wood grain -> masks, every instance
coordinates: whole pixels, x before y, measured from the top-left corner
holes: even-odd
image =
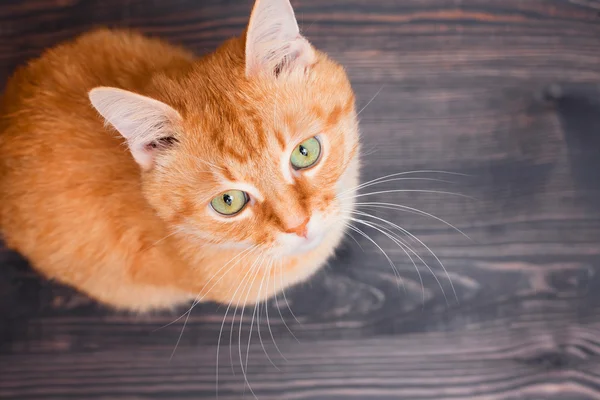
[[[262,309],[260,331],[251,324],[253,308],[245,311],[240,329],[239,314],[226,316],[219,355],[219,399],[252,398],[241,371],[248,350],[247,379],[258,399],[600,399],[600,138],[600,1],[591,0],[372,0],[296,0],[294,4],[306,37],[346,66],[362,108],[364,180],[403,171],[434,169],[470,175],[449,177],[454,183],[400,181],[367,189],[448,191],[473,196],[476,200],[448,194],[405,192],[362,197],[364,202],[389,202],[418,208],[447,220],[470,237],[470,241],[439,220],[396,210],[374,208],[362,210],[400,224],[430,247],[444,264],[448,276],[423,245],[414,247],[431,268],[412,264],[403,252],[382,234],[363,226],[397,266],[400,282],[379,250],[363,237],[354,235],[361,247],[348,238],[329,267],[309,282],[268,303],[270,331]],[[18,255],[0,250],[0,399],[157,399],[216,398],[216,352],[225,308],[205,303],[194,310],[171,360],[182,326],[181,322],[160,329],[183,312],[140,317],[106,311],[76,292],[38,278]],[[56,43],[98,25],[127,26],[186,45],[201,55],[243,29],[252,2],[235,0],[116,1],[38,0],[0,2],[0,75],[6,78],[16,67]]]

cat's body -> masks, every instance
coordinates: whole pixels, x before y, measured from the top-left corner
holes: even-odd
[[[284,24],[291,22],[287,0],[258,0],[246,37],[232,39],[211,55],[198,59],[183,49],[130,32],[99,30],[54,48],[17,72],[11,79],[2,100],[0,135],[0,230],[7,244],[27,257],[42,274],[74,287],[102,302],[120,308],[140,311],[170,307],[195,298],[245,304],[261,300],[292,284],[305,280],[323,265],[341,239],[352,201],[351,196],[337,196],[358,185],[358,137],[353,93],[342,69],[313,48]],[[289,151],[314,136],[321,145],[318,163],[306,169],[289,168]],[[239,212],[226,217],[213,207],[231,207],[231,196],[244,192],[246,201]],[[275,40],[264,40],[271,32],[257,26],[275,15],[283,25]],[[277,62],[277,47],[284,46],[284,57]],[[299,148],[305,154],[309,145]]]

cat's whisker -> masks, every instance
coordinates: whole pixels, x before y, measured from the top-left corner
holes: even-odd
[[[248,269],[248,270],[244,276],[240,281],[230,300],[226,309],[222,323],[220,329],[218,339],[216,357],[216,393],[218,399],[218,392],[219,370],[219,356],[221,340],[225,322],[233,301],[239,289],[240,289],[246,278],[250,273],[252,269]],[[231,333],[233,330],[233,323],[235,320],[235,314],[232,318],[232,322],[230,332],[230,349],[231,347]],[[231,350],[230,353],[230,358],[232,369],[233,367],[233,363],[231,359]],[[236,311],[239,304],[238,300],[236,303]]]
[[[188,153],[184,153],[184,154],[193,158],[197,161],[198,161],[207,165],[213,168],[217,169],[221,171],[225,171],[225,168],[205,160],[195,155]]]
[[[219,381],[219,356],[221,340],[225,322],[233,301],[233,296],[230,301],[228,303],[222,322],[219,333],[217,345],[216,358],[216,396],[218,400],[219,395],[218,391]]]
[[[146,247],[140,250],[140,252],[144,252],[152,248],[161,243],[170,237],[171,237],[181,232],[182,230],[183,229],[179,228],[172,232],[166,235],[162,238],[158,240],[149,246]]]
[[[400,176],[418,174],[443,174],[455,176],[470,176],[466,174],[440,170],[414,170],[412,171],[408,171],[390,174],[385,176],[379,177],[366,182],[364,182],[354,187],[345,190],[338,194],[338,197],[348,192],[355,191],[360,189],[372,183],[382,180]]]
[[[361,250],[363,253],[364,251],[364,250],[360,243],[358,241],[351,233],[344,230],[343,233],[352,239],[358,246]]]
[[[247,345],[246,350],[245,362],[244,364],[243,371],[247,371],[248,367],[249,354],[252,336],[254,327],[254,323],[257,315],[257,307],[260,303],[260,301],[256,301],[254,305],[253,310],[249,332]],[[264,282],[265,276],[263,275],[261,282],[259,286],[259,296]],[[255,278],[252,283],[251,286],[253,285],[255,279],[258,277],[262,263],[257,272]],[[258,326],[258,332],[259,338],[261,338],[260,331],[260,326]],[[268,359],[271,358],[266,354]],[[260,342],[262,346],[262,339]]]
[[[211,288],[208,292],[204,295],[198,299],[198,295],[192,305],[188,310],[188,311],[177,319],[178,320],[182,318],[184,314],[185,316],[185,320],[172,353],[170,359],[171,362],[182,338],[185,327],[186,327],[192,312],[196,305],[200,303],[202,300],[218,282],[218,281],[224,277],[227,272],[233,268],[239,261],[229,267],[227,271],[221,277]],[[234,259],[238,257],[245,252],[240,252],[237,256],[233,258],[226,264],[217,271],[217,274],[226,266],[234,260]],[[212,278],[206,283],[208,284]],[[254,247],[255,249],[258,245]],[[213,277],[217,275],[215,274]],[[201,290],[199,294],[202,292]]]
[[[219,357],[221,340],[225,322],[229,311],[235,298],[237,293],[241,287],[244,282],[246,278],[250,273],[252,269],[248,269],[243,277],[238,284],[234,292],[231,297],[225,312],[224,317],[220,329],[218,339],[216,355],[216,387],[217,399],[218,397],[218,388],[219,366]],[[233,323],[235,320],[235,314],[232,318],[232,321],[230,333],[230,347],[231,345],[231,333],[233,329]],[[236,304],[236,309],[239,304],[239,300]],[[232,368],[233,368],[233,363],[230,359]],[[230,354],[231,357],[231,351]]]
[[[267,326],[272,340],[275,348],[284,361],[288,361],[279,348],[274,337],[271,327],[269,319],[269,305],[267,299],[264,303],[265,313],[267,322]],[[275,264],[275,260],[271,260],[273,261],[269,267],[269,273],[267,277],[267,291],[269,291],[271,280],[271,275],[275,273],[273,270]],[[274,365],[278,370],[279,368]]]
[[[249,382],[247,375],[247,368],[249,349],[250,347],[256,312],[256,305],[255,305],[248,336],[248,341],[246,355],[246,359],[245,364],[242,358],[241,341],[243,318],[245,310],[249,295],[253,288],[255,282],[260,273],[265,257],[263,252],[263,257],[261,257],[261,260],[257,266],[255,267],[256,269],[253,279],[249,282],[248,289],[246,292],[246,296],[244,300],[244,305],[241,310],[239,327],[238,348],[239,357],[240,365],[244,379],[251,393],[252,393],[256,400],[258,400],[258,398],[254,392]]]
[[[474,240],[460,229],[443,219],[434,215],[435,214],[428,213],[419,209],[407,206],[390,203],[374,202],[366,202],[362,203],[355,203],[354,205],[358,208],[362,207],[369,208],[395,209],[419,215],[427,216],[436,220],[443,223],[456,231],[468,239],[472,241]]]
[[[373,223],[359,219],[351,218],[354,221],[367,226],[383,234],[400,248],[410,260],[416,270],[422,289],[422,300],[423,308],[425,305],[425,288],[423,278],[413,258],[409,252],[413,253],[429,270],[433,275],[433,270],[428,265],[411,247],[392,231],[379,224]],[[440,282],[440,287],[447,303],[447,298],[444,290]],[[434,274],[434,278],[438,279]],[[385,230],[386,232],[382,231],[381,229]]]
[[[190,153],[188,152],[182,151],[179,153],[183,156],[184,156],[188,157],[197,162],[204,164],[214,169],[195,169],[194,171],[198,173],[210,173],[214,174],[216,169],[217,170],[222,172],[226,169],[222,167],[208,161],[196,155]]]
[[[232,356],[233,338],[234,326],[238,308],[242,302],[241,298],[245,293],[249,293],[250,288],[247,279],[252,272],[258,273],[258,270],[255,270],[255,266],[259,263],[265,253],[263,250],[255,260],[250,267],[238,286],[238,290],[242,283],[244,288],[241,294],[240,299],[236,304],[234,312],[230,329],[230,334],[229,341],[230,339],[229,350],[230,364],[232,368],[232,371],[234,371],[233,366],[233,354]],[[240,314],[239,337],[240,347],[241,345],[241,330],[243,319],[243,313]],[[244,289],[248,287],[247,291]],[[242,305],[242,311],[244,306]]]
[[[360,229],[350,224],[345,225],[350,229],[356,232],[368,240],[377,247],[387,260],[391,267],[396,278],[397,278],[398,282],[402,283],[403,290],[406,292],[405,284],[396,266],[391,259],[379,244],[376,243],[374,239],[373,239],[367,234]],[[350,219],[353,220],[360,221],[353,218]]]
[[[457,182],[453,181],[435,178],[419,177],[397,177],[395,178],[391,178],[368,183],[363,185],[357,189],[357,191],[372,186],[391,182],[402,181],[424,181],[444,183],[453,184]]]
[[[338,196],[338,198],[342,198],[346,199],[351,198],[353,199],[362,197],[382,194],[397,193],[408,193],[412,192],[425,193],[430,193],[451,195],[470,199],[476,201],[479,200],[471,196],[466,195],[459,193],[444,191],[431,190],[411,189],[393,189],[395,190],[376,191],[378,192],[362,193],[356,194],[352,196]]]
[[[385,85],[382,85],[378,91],[376,93],[369,101],[356,115],[357,117],[370,105],[381,92],[383,89]]]
[[[282,288],[282,293],[287,304],[287,306],[291,313],[294,315],[285,296],[285,288],[283,285],[283,272],[282,268],[283,264],[283,261],[280,261],[278,269],[278,274],[280,277],[281,284],[283,289]],[[300,343],[299,339],[298,339],[288,325],[283,315],[279,306],[277,306],[277,309],[281,319],[284,325],[288,331],[297,342]],[[297,320],[299,324],[299,322],[296,317],[296,322]]]
[[[190,313],[196,305],[200,303],[203,299],[214,287],[230,270],[234,266],[238,264],[241,260],[230,266],[228,270],[222,275],[220,277],[202,297],[200,296],[204,289],[220,272],[232,262],[246,253],[246,256],[259,247],[261,245],[257,245],[246,249],[239,253],[230,260],[225,264],[214,274],[210,278],[199,292],[192,304],[187,311],[174,320],[169,323],[165,325],[155,329],[153,332],[163,329],[177,322],[183,318]]]
[[[381,221],[391,226],[410,237],[417,242],[422,246],[432,255],[442,268],[449,282],[457,302],[458,304],[459,300],[456,290],[449,274],[445,267],[437,255],[433,251],[430,247],[425,244],[424,242],[404,228],[400,227],[400,226],[382,218],[374,216],[370,214],[359,211],[353,211],[352,214],[360,215]],[[436,274],[435,276],[437,281]]]
[[[307,28],[302,27],[301,30],[302,33],[304,34],[317,22],[321,19],[321,17],[317,17],[319,18],[314,19],[311,23]],[[302,24],[303,26],[303,21]]]
[[[263,341],[260,326],[260,322],[261,318],[260,316],[263,303],[266,310],[267,306],[267,301],[261,302],[257,302],[255,306],[255,313],[258,305],[257,326],[257,330],[261,346],[267,358],[273,367],[279,371],[280,370],[270,357],[264,345]],[[267,269],[267,274],[263,276],[259,290],[259,296],[263,297],[262,296],[262,290],[263,284],[267,279],[266,289],[268,292],[268,281],[270,277],[270,272],[274,262],[274,260],[271,260]],[[247,367],[248,357],[249,343],[246,356],[246,369]],[[268,312],[267,314],[267,325],[268,323]]]
[[[282,293],[288,309],[295,320],[300,326],[302,324],[301,323],[296,316],[292,310],[292,309],[287,299],[284,282],[283,281],[283,260],[281,263],[280,269],[281,273],[280,275],[282,287]]]

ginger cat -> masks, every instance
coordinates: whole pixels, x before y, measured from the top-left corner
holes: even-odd
[[[0,130],[0,231],[8,246],[24,255],[44,276],[65,283],[114,308],[140,312],[173,307],[194,299],[248,305],[268,298],[284,288],[307,279],[325,263],[341,239],[354,203],[352,195],[358,183],[358,128],[354,94],[343,68],[317,50],[301,35],[289,0],[257,0],[244,35],[227,41],[213,53],[200,58],[178,47],[128,31],[97,30],[55,47],[17,71],[10,80],[2,100]]]

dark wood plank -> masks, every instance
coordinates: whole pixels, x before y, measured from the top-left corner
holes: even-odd
[[[376,195],[364,201],[392,202],[426,210],[455,225],[474,240],[470,241],[438,220],[388,209],[371,209],[379,218],[389,218],[416,235],[434,251],[448,271],[448,277],[422,245],[418,250],[433,271],[421,265],[417,270],[402,251],[376,232],[368,231],[393,260],[402,279],[401,285],[383,255],[367,240],[355,235],[363,250],[349,239],[327,269],[309,282],[269,302],[270,328],[286,361],[278,355],[262,312],[259,335],[255,322],[248,357],[248,380],[260,399],[600,399],[598,341],[600,330],[600,66],[600,2],[591,0],[405,0],[331,0],[297,0],[295,5],[305,33],[315,44],[346,65],[363,107],[364,180],[401,171],[429,169],[467,173],[469,177],[453,177],[454,183],[397,183],[368,189],[419,189],[457,192],[476,197],[476,201],[452,195],[414,192]],[[182,327],[181,322],[159,330],[178,314],[141,317],[117,314],[98,307],[80,294],[38,278],[17,255],[4,251],[0,253],[0,398],[165,398],[215,398],[216,347],[225,308],[209,304],[198,306],[192,314],[173,358],[168,362]],[[211,50],[224,39],[242,30],[252,2],[233,0],[120,1],[37,1],[29,2],[5,1],[0,4],[0,73],[4,78],[19,64],[51,45],[98,25],[128,26],[187,45],[200,54]],[[234,326],[231,312],[225,319],[219,361],[220,399],[252,398],[240,371],[240,347],[244,363],[253,310],[245,310],[240,334],[238,310]],[[271,366],[259,338],[279,370]]]

